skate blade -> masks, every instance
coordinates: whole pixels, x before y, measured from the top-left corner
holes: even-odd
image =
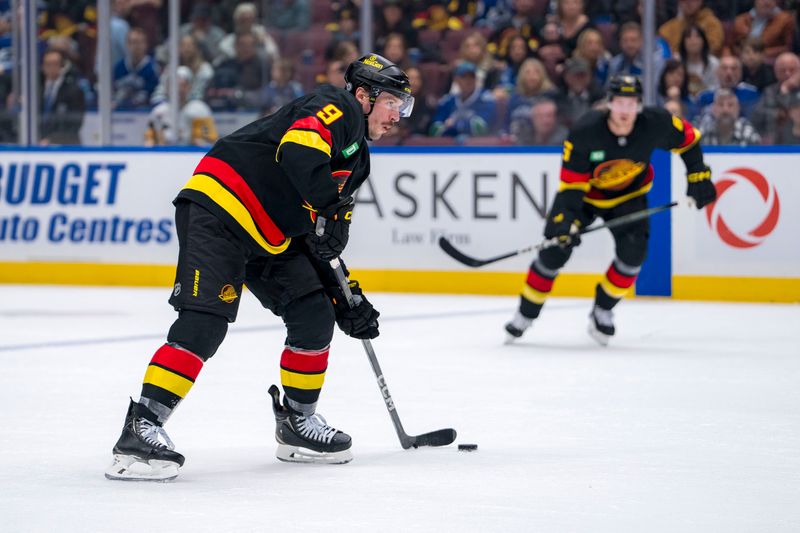
[[[178,475],[179,465],[173,461],[155,460],[144,461],[139,458],[132,456],[115,454],[113,463],[105,472],[105,477],[110,480],[133,481],[168,482],[174,480]]]
[[[515,336],[507,332],[503,343],[505,345],[510,345],[515,343],[520,337]]]
[[[305,448],[283,444],[279,444],[276,453],[276,457],[283,462],[304,463],[331,464],[344,464],[350,462],[353,458],[352,454],[350,449],[337,452],[320,453]]]
[[[588,334],[600,345],[605,347],[608,346],[611,336],[605,334],[601,332],[596,328],[591,321],[588,328]]]

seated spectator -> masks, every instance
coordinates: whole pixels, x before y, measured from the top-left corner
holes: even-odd
[[[454,69],[454,81],[458,86],[458,93],[445,95],[440,101],[431,128],[431,136],[479,136],[488,134],[494,120],[495,112],[495,101],[491,92],[479,86],[477,80],[477,68],[473,63],[463,62]]]
[[[358,26],[359,12],[359,8],[352,2],[348,1],[340,4],[335,11],[335,21],[325,25],[325,29],[331,33],[331,44],[327,47],[329,52],[338,42],[345,42],[358,43],[360,39],[360,31]]]
[[[619,34],[620,53],[613,57],[610,62],[608,69],[608,78],[618,75],[623,74],[642,77],[644,70],[643,36],[641,26],[635,22],[626,22],[621,28]],[[653,55],[653,63],[655,70],[655,76],[656,80],[660,76],[665,60],[660,49],[656,49]]]
[[[85,102],[85,109],[97,109],[97,96],[95,90],[90,81],[81,72],[79,68],[80,54],[79,45],[71,38],[63,35],[51,36],[47,41],[47,50],[55,50],[60,51],[64,59],[64,66],[65,76],[72,78],[77,84],[83,93]]]
[[[164,40],[161,23],[162,14],[163,14],[162,8],[163,0],[128,0],[130,9],[128,13],[127,18],[132,27],[137,27],[143,30],[147,38],[147,41],[151,47]],[[148,52],[152,51],[148,48]]]
[[[697,26],[692,25],[686,28],[680,42],[679,55],[684,65],[688,78],[688,88],[690,95],[694,97],[704,90],[717,88],[718,81],[716,75],[719,64],[719,60],[710,52],[708,41],[703,30]]]
[[[777,144],[788,145],[800,145],[800,93],[796,92],[791,94],[787,100],[787,119],[779,131],[776,141]]]
[[[538,59],[530,58],[524,61],[517,79],[517,83],[511,95],[507,108],[507,114],[503,122],[503,130],[508,132],[511,123],[517,114],[521,114],[523,118],[527,120],[530,106],[544,96],[551,98],[556,98],[558,91],[556,86],[548,76],[542,63]]]
[[[405,137],[412,135],[427,135],[437,106],[436,101],[438,95],[432,94],[426,88],[419,68],[415,67],[409,67],[405,71],[409,79],[412,91],[415,96],[415,102],[411,116],[404,120],[400,121],[401,135]]]
[[[236,56],[223,62],[216,67],[214,76],[206,93],[206,99],[213,110],[227,110],[231,111],[247,109],[251,110],[260,108],[260,90],[268,81],[268,71],[258,56],[258,41],[256,35],[249,33],[236,35]]]
[[[111,58],[111,65],[115,65],[119,61],[124,58],[125,53],[126,39],[130,26],[126,18],[130,10],[130,4],[128,0],[113,0],[111,4],[110,30]]]
[[[487,40],[480,32],[476,31],[466,36],[461,44],[456,64],[463,63],[470,63],[476,67],[476,78],[478,87],[491,90],[496,86],[500,79],[501,71],[487,47]],[[456,92],[458,88],[454,83],[451,92]]]
[[[385,39],[389,34],[396,33],[403,35],[406,44],[408,48],[414,48],[418,46],[418,35],[417,30],[412,27],[409,15],[402,0],[384,0],[380,12],[377,13],[375,19],[375,29],[374,34],[376,39],[375,46],[379,49],[385,47]]]
[[[59,50],[47,50],[42,60],[42,82],[40,103],[41,107],[40,126],[40,144],[45,145],[57,144],[76,145],[81,145],[79,134],[83,121],[85,106],[84,94],[78,84],[74,71],[70,71],[64,56]]]
[[[733,32],[734,51],[738,53],[739,49],[737,45],[748,38],[761,39],[764,46],[764,53],[768,60],[774,60],[779,54],[790,50],[795,31],[795,21],[792,14],[779,8],[776,0],[754,0],[754,8],[735,17]]]
[[[507,97],[513,90],[516,85],[518,73],[521,66],[524,61],[533,56],[533,50],[530,48],[528,39],[519,34],[514,34],[508,41],[506,47],[498,51],[497,55],[503,61],[503,65],[495,92],[495,96],[497,99]]]
[[[196,2],[192,8],[190,21],[182,25],[180,29],[180,35],[192,35],[198,43],[205,57],[213,64],[220,55],[219,44],[225,36],[224,30],[212,23],[211,12],[210,6],[205,2]]]
[[[579,118],[592,108],[595,103],[601,100],[604,96],[603,90],[593,82],[589,65],[585,60],[577,58],[570,58],[564,63],[563,75],[564,91],[559,94],[558,101],[562,122],[569,128]]]
[[[211,110],[207,104],[201,100],[192,96],[193,78],[192,70],[185,66],[179,66],[176,72],[176,76],[178,84],[178,97],[180,105],[179,124],[177,131],[172,122],[172,115],[169,102],[164,101],[155,106],[150,114],[144,142],[145,146],[178,145],[209,146],[217,140],[218,136]]]
[[[262,112],[265,116],[271,114],[284,105],[303,95],[303,90],[299,82],[294,79],[294,63],[290,60],[285,58],[279,60],[272,65],[271,76],[271,81],[263,88],[261,98],[262,108]]]
[[[547,21],[541,29],[540,38],[541,38],[537,54],[539,58],[543,63],[548,74],[552,80],[557,81],[561,79],[561,69],[563,63],[567,57],[565,50],[561,43],[561,39],[559,33],[559,29],[556,23],[552,21]]]
[[[773,68],[765,63],[763,54],[764,48],[762,41],[758,38],[747,38],[742,45],[740,57],[742,61],[743,69],[743,81],[756,87],[760,92],[776,81]]]
[[[554,100],[546,97],[538,98],[529,108],[527,116],[518,118],[512,121],[511,134],[517,145],[549,146],[558,146],[562,145],[568,134],[567,128],[559,123],[557,106]]]
[[[349,64],[340,59],[331,59],[326,64],[326,68],[324,74],[318,78],[318,84],[329,84],[337,87],[344,88],[346,83],[344,79],[344,75]]]
[[[280,30],[305,30],[309,28],[311,20],[310,6],[308,0],[269,0],[266,13],[264,19],[270,27]]]
[[[562,45],[567,56],[570,56],[577,46],[577,40],[583,31],[594,26],[584,11],[584,4],[583,0],[556,0],[556,18],[562,40]]]
[[[723,25],[710,8],[703,6],[703,0],[678,0],[678,15],[661,25],[657,33],[668,42],[674,54],[678,52],[686,29],[692,26],[696,26],[702,30],[707,40],[711,54],[717,56],[721,53],[725,38]]]
[[[761,144],[761,139],[756,130],[747,118],[740,116],[740,108],[738,99],[733,91],[727,88],[719,88],[715,93],[713,103],[710,110],[704,114],[698,124],[698,129],[702,132],[701,144],[708,145],[749,146]]]
[[[656,98],[657,104],[663,106],[669,101],[678,101],[681,105],[690,106],[690,97],[688,89],[688,80],[686,74],[684,65],[677,59],[672,58],[667,60],[658,82]]]
[[[536,2],[529,0],[516,0],[504,3],[500,1],[494,6],[487,9],[487,15],[477,23],[478,27],[490,28],[492,32],[488,48],[491,53],[499,57],[503,57],[508,49],[510,39],[519,34],[528,41],[528,47],[534,51],[539,47],[538,29],[543,15],[538,8]],[[553,24],[557,28],[554,19]]]
[[[149,109],[150,98],[159,81],[156,65],[152,58],[148,54],[148,45],[146,33],[138,27],[133,27],[128,33],[126,41],[126,57],[115,65],[113,70],[114,104],[116,110],[124,110]]]
[[[593,77],[597,84],[604,87],[608,78],[609,64],[612,57],[605,47],[602,35],[598,30],[590,28],[582,32],[578,39],[577,46],[572,56],[586,60],[593,72]]]
[[[251,2],[244,2],[237,5],[233,15],[234,29],[219,42],[220,58],[216,58],[218,63],[227,59],[233,58],[236,54],[236,36],[249,33],[256,37],[258,56],[269,65],[276,61],[280,56],[277,44],[261,24],[256,23],[257,15],[257,9],[255,4]]]
[[[404,70],[408,68],[410,64],[407,54],[405,39],[401,33],[391,33],[386,36],[382,50],[381,55],[395,64]]]
[[[776,132],[780,130],[786,119],[786,111],[790,95],[800,90],[800,58],[792,52],[784,52],[775,60],[774,71],[777,81],[764,89],[760,100],[753,111],[751,118],[753,123],[765,142],[772,142],[775,138]]]
[[[202,99],[211,80],[213,79],[214,71],[213,67],[206,61],[195,37],[189,34],[181,37],[179,43],[179,65],[186,66],[191,70],[193,79],[190,98],[194,99]],[[165,70],[162,74],[158,85],[151,97],[151,103],[154,105],[168,98],[166,90],[166,81],[169,73]]]
[[[416,13],[412,21],[412,27],[418,31],[423,30],[441,31],[452,30],[459,30],[464,28],[464,23],[461,17],[450,12],[447,0],[433,0],[422,3],[428,7]]]
[[[728,89],[736,94],[741,110],[743,116],[749,117],[753,109],[760,97],[759,91],[753,86],[742,81],[742,65],[739,58],[732,56],[724,56],[721,60],[717,71],[718,87]],[[712,103],[715,97],[715,92],[708,90],[703,92],[698,96],[697,101],[698,106],[701,110]]]

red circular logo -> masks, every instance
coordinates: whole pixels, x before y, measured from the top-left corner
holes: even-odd
[[[740,167],[727,170],[720,179],[715,182],[717,194],[717,201],[706,207],[706,216],[711,229],[717,233],[724,243],[736,248],[750,248],[760,245],[775,228],[779,220],[780,208],[779,198],[775,187],[769,183],[761,173],[749,168]],[[754,229],[742,234],[733,231],[719,212],[720,200],[726,192],[734,186],[745,182],[749,183],[758,191],[766,208],[766,214],[764,218]]]

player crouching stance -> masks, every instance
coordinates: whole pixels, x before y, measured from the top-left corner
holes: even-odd
[[[276,421],[277,457],[283,461],[345,463],[352,459],[350,436],[332,427],[315,411],[325,376],[334,323],[353,338],[370,339],[378,336],[378,314],[354,280],[350,287],[358,304],[351,310],[329,263],[340,255],[348,241],[354,193],[369,175],[369,153],[366,140],[380,138],[413,109],[410,82],[402,70],[379,55],[367,55],[352,63],[345,74],[347,90],[326,85],[218,141],[205,156],[175,201],[179,254],[175,285],[170,302],[180,314],[167,334],[167,342],[154,353],[144,377],[140,400],[130,402],[122,433],[113,449],[114,461],[105,474],[109,479],[166,481],[175,478],[184,461],[162,427],[192,387],[205,363],[214,355],[226,335],[228,323],[235,320],[243,284],[286,325],[286,341],[279,361],[284,400],[275,384],[269,389]]]
[[[558,238],[562,244],[541,250],[531,265],[516,314],[505,326],[509,341],[519,338],[538,316],[552,288],[556,277],[580,241],[577,231],[599,217],[606,221],[648,208],[645,194],[651,189],[655,174],[649,160],[655,148],[677,151],[681,156],[687,169],[688,193],[699,209],[716,200],[716,190],[711,180],[710,170],[704,163],[699,141],[700,133],[689,123],[658,107],[641,107],[642,87],[638,78],[631,76],[616,76],[610,81],[608,111],[590,111],[574,125],[564,145],[559,189],[547,217],[544,233],[545,238]],[[590,314],[589,333],[599,344],[606,345],[615,332],[612,310],[634,283],[645,258],[649,236],[649,221],[644,219],[610,229],[615,242],[615,257],[595,291],[594,305]]]

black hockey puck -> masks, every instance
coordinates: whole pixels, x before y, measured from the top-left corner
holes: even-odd
[[[475,451],[479,448],[477,444],[459,444],[458,446],[458,450],[461,451],[469,451],[467,452]]]

